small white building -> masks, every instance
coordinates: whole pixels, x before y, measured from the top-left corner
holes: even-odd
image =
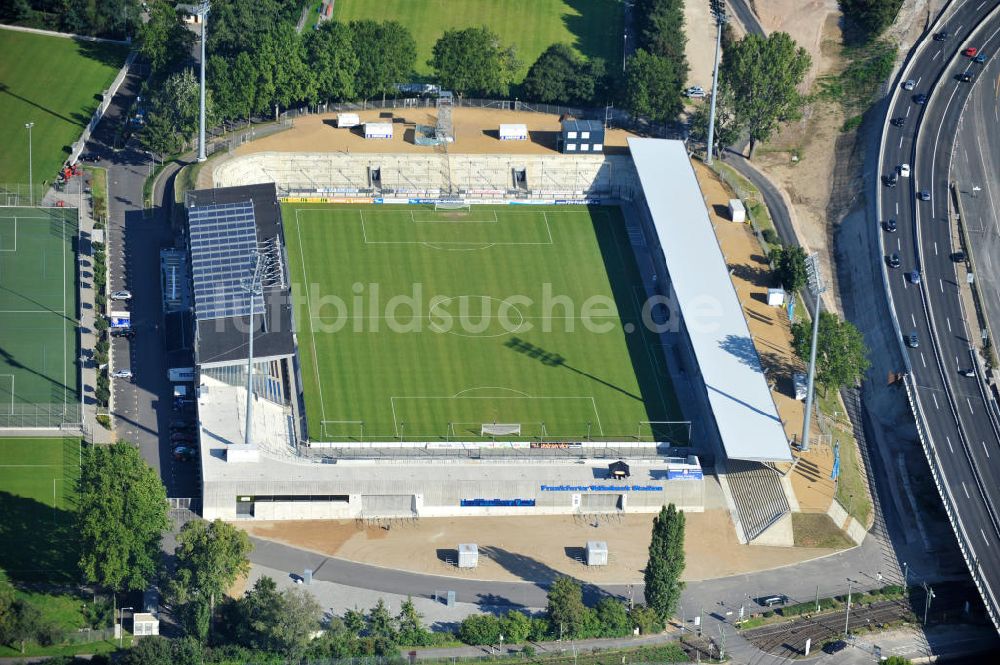
[[[608,547],[606,541],[588,541],[586,545],[586,564],[589,566],[606,566],[608,563]]]
[[[476,568],[478,564],[478,544],[470,543],[458,545],[458,568]]]
[[[364,124],[365,130],[365,139],[391,139],[393,136],[393,127],[392,123],[382,123],[368,122]]]
[[[509,140],[528,140],[529,136],[527,128],[525,124],[499,124],[499,139],[504,141]]]
[[[742,201],[738,199],[729,199],[729,212],[731,221],[738,223],[744,223],[746,220],[746,210]]]
[[[354,113],[339,113],[337,117],[337,127],[342,128],[348,128],[357,126],[361,124],[358,114]]]
[[[137,637],[146,636],[159,635],[159,620],[153,613],[135,613],[133,616],[133,635]]]
[[[780,307],[784,306],[786,299],[786,292],[781,288],[769,288],[767,296],[767,305],[775,307]]]

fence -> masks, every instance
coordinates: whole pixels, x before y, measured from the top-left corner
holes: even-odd
[[[92,133],[100,122],[128,73],[130,67],[136,58],[137,52],[132,50],[127,57],[124,64],[109,87],[103,94],[102,101],[94,113],[88,125],[84,130],[79,140],[72,145],[69,159],[70,163],[77,161]]]

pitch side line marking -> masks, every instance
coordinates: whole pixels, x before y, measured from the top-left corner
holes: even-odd
[[[313,366],[321,402],[322,420],[326,420],[325,401],[322,390],[322,384],[319,371],[315,338],[311,324],[314,319],[311,309],[311,304],[307,297],[307,310],[309,311],[310,325],[309,336],[313,354]],[[303,279],[306,284],[309,284],[306,269],[306,262],[304,257],[303,246],[300,229],[298,210],[296,210],[296,230],[299,243],[300,253],[300,257],[302,264]]]

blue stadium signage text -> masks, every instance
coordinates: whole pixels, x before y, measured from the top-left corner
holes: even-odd
[[[650,485],[548,485],[541,485],[541,491],[577,492],[598,491],[619,492],[623,491],[646,492],[658,492],[663,490],[662,486]]]

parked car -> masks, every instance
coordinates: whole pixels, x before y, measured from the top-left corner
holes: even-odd
[[[171,441],[188,441],[192,439],[192,434],[185,432],[174,432],[171,436]]]
[[[86,153],[82,153],[78,159],[82,162],[96,162],[100,160],[100,155],[91,151]]]
[[[914,102],[919,105],[925,105],[928,99],[928,94],[921,93],[914,96],[913,99]]]
[[[127,290],[119,290],[111,293],[111,300],[131,300],[132,296],[131,292]]]
[[[824,653],[830,654],[834,654],[839,652],[843,650],[847,647],[847,642],[839,639],[828,643],[822,649]]]
[[[970,58],[974,58],[978,53],[978,47],[971,46],[964,49],[963,55]]]
[[[117,338],[121,338],[132,339],[135,335],[135,331],[130,328],[113,328],[110,333],[111,337]]]
[[[966,261],[967,257],[964,251],[958,251],[951,254],[950,257],[953,262],[960,263]]]
[[[883,227],[886,232],[892,233],[897,231],[897,223],[895,219],[888,219],[883,222]]]
[[[788,602],[788,597],[783,594],[774,594],[758,597],[755,601],[760,605],[766,607],[772,607],[778,605],[783,605]]]
[[[706,92],[703,87],[699,86],[692,86],[685,90],[684,95],[690,98],[703,98],[706,96]]]
[[[127,368],[123,368],[114,371],[111,376],[114,378],[123,379],[133,379],[133,374],[131,370]]]
[[[175,460],[187,462],[193,459],[195,454],[195,450],[186,446],[178,446],[173,449],[173,456]]]
[[[893,253],[886,257],[887,264],[892,268],[899,268],[901,264],[900,258],[898,253]]]

